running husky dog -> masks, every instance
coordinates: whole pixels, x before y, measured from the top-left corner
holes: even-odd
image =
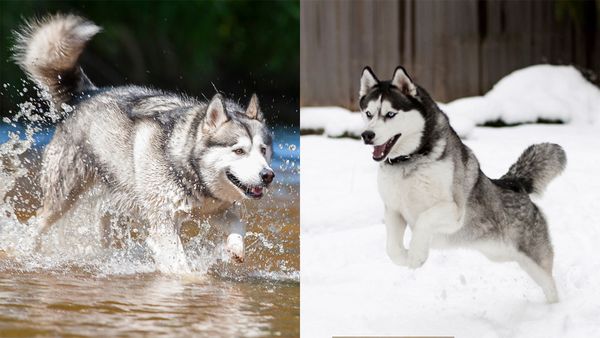
[[[147,243],[154,252],[160,271],[189,270],[178,233],[180,225],[192,212],[225,228],[229,235],[226,246],[235,260],[244,261],[243,237],[245,228],[236,206],[244,198],[260,199],[275,176],[269,165],[272,154],[272,137],[265,123],[255,94],[246,109],[217,93],[209,102],[154,89],[132,86],[96,88],[79,67],[78,60],[86,44],[101,29],[93,23],[75,15],[57,15],[27,24],[18,32],[14,58],[18,64],[47,95],[48,101],[55,111],[60,107],[65,115],[44,153],[40,178],[43,191],[43,206],[37,214],[41,223],[40,237],[75,205],[79,197],[92,188],[100,189],[105,197],[101,223],[103,227],[110,226],[111,219],[108,210],[117,217],[132,217],[150,226]]]
[[[471,150],[463,144],[449,123],[448,119],[424,89],[415,84],[401,66],[396,69],[392,81],[379,81],[368,66],[363,70],[360,82],[360,107],[366,126],[362,136],[365,144],[374,145],[373,159],[380,162],[378,177],[378,189],[385,206],[384,220],[387,231],[387,253],[394,263],[416,269],[427,261],[430,246],[463,246],[479,250],[489,258],[496,261],[516,261],[543,290],[548,302],[558,302],[558,295],[552,274],[553,251],[546,222],[540,209],[531,201],[529,194],[541,195],[548,183],[565,169],[567,155],[559,145],[546,143],[533,145],[526,149],[505,175],[498,179],[489,179],[481,170],[477,159]],[[413,232],[407,250],[403,243],[407,223]]]

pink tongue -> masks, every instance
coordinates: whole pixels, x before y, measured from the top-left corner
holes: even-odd
[[[257,195],[262,193],[263,189],[262,187],[257,186],[252,188],[252,192],[253,194],[257,194]]]
[[[377,146],[374,146],[374,148],[372,156],[375,158],[381,158],[384,154],[384,153],[387,143],[385,143],[385,144]]]

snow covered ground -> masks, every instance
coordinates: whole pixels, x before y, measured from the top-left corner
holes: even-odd
[[[551,183],[543,198],[537,202],[547,215],[556,253],[554,272],[561,299],[558,304],[548,305],[539,287],[514,263],[493,263],[477,252],[464,250],[441,251],[433,250],[424,266],[416,271],[394,265],[385,254],[385,230],[382,219],[383,208],[376,189],[376,164],[371,158],[371,149],[356,140],[309,136],[301,137],[302,186],[301,201],[301,332],[304,337],[325,337],[335,335],[451,335],[459,337],[600,337],[600,183],[600,128],[581,125],[526,125],[506,128],[475,128],[466,142],[479,158],[483,171],[491,177],[501,176],[529,144],[547,141],[561,143],[568,155],[567,171]]]
[[[514,263],[493,263],[477,252],[468,250],[432,251],[424,266],[416,270],[395,266],[385,253],[385,228],[383,224],[383,206],[376,189],[377,164],[371,158],[372,149],[353,139],[328,137],[361,134],[361,116],[339,108],[320,107],[301,110],[301,129],[324,130],[324,136],[301,136],[301,332],[303,337],[326,337],[334,335],[437,335],[463,337],[600,337],[600,90],[588,83],[571,67],[534,66],[518,71],[504,78],[485,96],[461,99],[441,106],[450,116],[450,121],[478,157],[483,171],[492,178],[501,176],[528,145],[541,142],[554,142],[563,145],[569,160],[565,173],[552,182],[543,197],[536,201],[547,216],[555,250],[554,273],[561,300],[558,304],[548,305],[540,288]],[[565,121],[564,125],[529,124],[514,127],[492,128],[475,126],[500,119],[508,123],[533,122],[540,118]]]

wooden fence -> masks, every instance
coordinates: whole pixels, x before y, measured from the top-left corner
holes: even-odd
[[[573,64],[600,74],[600,1],[568,2],[543,1],[439,0],[406,0],[402,1],[301,1],[301,106],[334,105],[355,109],[360,73],[364,65],[371,65],[380,78],[390,78],[395,67],[401,63],[416,81],[426,88],[436,100],[444,102],[460,97],[484,94],[501,78],[516,69],[537,63]]]

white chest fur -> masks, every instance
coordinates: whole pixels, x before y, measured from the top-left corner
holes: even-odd
[[[400,165],[394,165],[382,164],[379,169],[378,176],[378,189],[386,207],[394,210],[400,213],[410,225],[414,224],[419,214],[437,204],[443,202],[453,202],[452,188],[453,178],[453,163],[450,161],[437,161],[430,164],[420,166],[417,170],[408,171]]]

